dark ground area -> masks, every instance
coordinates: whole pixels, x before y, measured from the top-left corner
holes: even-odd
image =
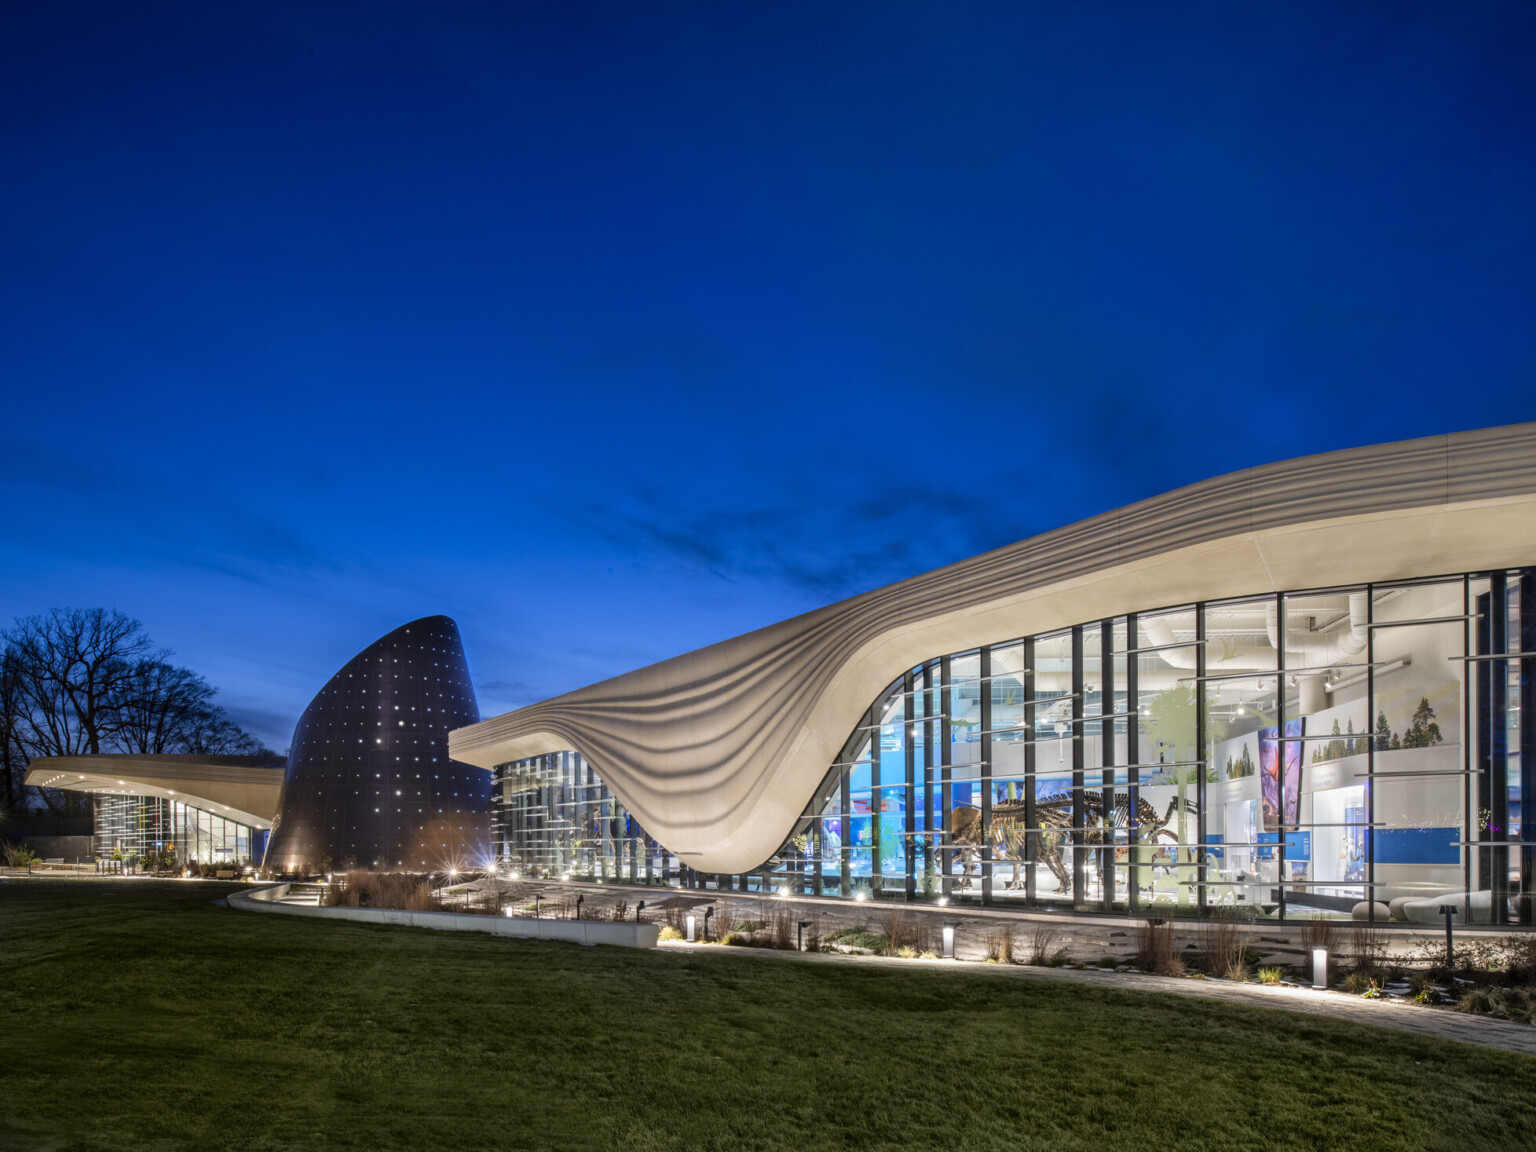
[[[1536,1059],[1299,1015],[1166,996],[930,970],[767,963],[724,955],[701,957],[244,915],[212,903],[234,886],[203,882],[0,881],[0,1010],[7,1054],[0,1064],[0,1149],[128,1149],[924,1149],[1514,1149],[1536,1147]]]

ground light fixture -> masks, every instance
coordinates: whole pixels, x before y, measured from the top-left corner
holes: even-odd
[[[798,920],[797,941],[797,951],[804,951],[804,930],[809,927],[811,922],[807,920]]]
[[[1446,946],[1446,968],[1454,968],[1454,950],[1452,918],[1456,911],[1456,906],[1448,904],[1438,906],[1438,912],[1445,916]]]
[[[696,916],[690,913],[686,917],[686,943],[694,943],[696,934]]]
[[[712,917],[714,909],[711,905],[710,907],[706,908],[703,927],[704,938],[707,943],[709,938],[710,928],[710,918]]]
[[[956,926],[952,924],[945,924],[942,929],[942,957],[951,960],[955,959],[955,936]]]
[[[579,920],[581,919],[581,908],[585,898],[584,895],[578,895],[577,897],[575,909],[575,918]]]
[[[641,923],[641,916],[646,906],[646,902],[642,899],[638,904],[636,910],[636,922],[637,924]]]
[[[1327,989],[1327,949],[1320,947],[1312,949],[1312,962],[1313,988]]]
[[[541,910],[541,895],[536,892],[534,897],[535,911],[535,918],[540,918]]]

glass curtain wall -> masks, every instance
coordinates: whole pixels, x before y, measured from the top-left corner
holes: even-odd
[[[495,855],[500,866],[531,877],[621,881],[631,883],[669,882],[676,873],[667,858],[578,753],[563,751],[498,766],[493,773],[492,830]]]
[[[647,837],[579,755],[559,753],[497,768],[496,835],[502,860],[531,872],[864,899],[1193,915],[1224,906],[1267,917],[1350,917],[1440,922],[1438,907],[1454,902],[1466,922],[1532,922],[1536,915],[1536,821],[1523,821],[1522,797],[1536,788],[1536,756],[1521,755],[1536,739],[1536,569],[1258,596],[1136,613],[930,659],[907,670],[871,703],[780,852],[752,874],[701,876]]]
[[[140,857],[169,848],[181,862],[250,864],[261,854],[266,833],[215,813],[177,801],[154,797],[127,795],[97,795],[94,802],[94,830],[97,856],[104,859]]]

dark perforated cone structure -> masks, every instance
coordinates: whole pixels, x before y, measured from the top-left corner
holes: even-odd
[[[419,870],[481,865],[488,852],[490,774],[449,760],[448,732],[480,719],[457,625],[446,615],[418,619],[391,632],[354,657],[316,695],[296,725],[287,767],[281,814],[271,836],[265,862],[273,871],[292,872],[349,867]]]

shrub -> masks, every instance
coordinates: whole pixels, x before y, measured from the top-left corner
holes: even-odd
[[[609,917],[614,922],[622,922],[628,920],[629,908],[627,901],[621,899],[609,908]]]
[[[895,954],[901,958],[916,958],[919,954],[916,949],[907,945],[898,947]]]
[[[40,857],[28,845],[6,841],[0,844],[0,856],[3,856],[7,865],[14,868],[24,868],[38,861]]]
[[[832,932],[821,938],[821,946],[829,949],[839,945],[856,948],[865,948],[877,953],[883,953],[887,950],[888,938],[882,934],[869,932],[865,929],[846,928]]]
[[[660,930],[658,939],[661,941],[679,941],[685,939],[685,933],[681,930],[669,924],[665,924]]]
[[[1272,966],[1260,967],[1257,973],[1259,983],[1267,985],[1277,985],[1281,983],[1283,978],[1282,968]]]

